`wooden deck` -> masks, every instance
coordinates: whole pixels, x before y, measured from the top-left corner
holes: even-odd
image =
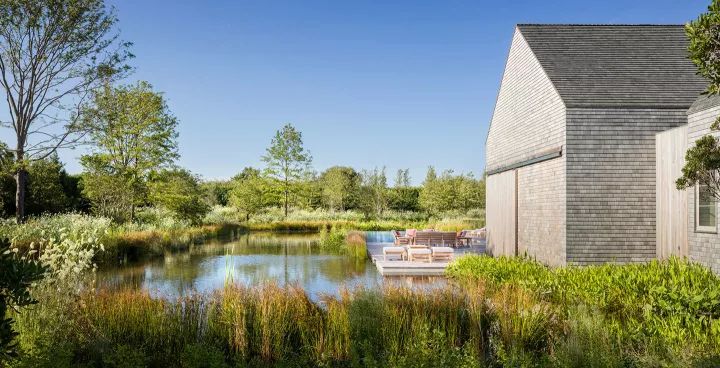
[[[383,247],[392,246],[392,243],[368,243],[367,247],[369,255],[372,261],[376,266],[381,275],[386,276],[443,276],[446,268],[449,263],[445,261],[429,262],[421,262],[399,261],[396,256],[391,260],[384,260],[383,253]],[[454,258],[466,254],[485,254],[485,240],[474,241],[472,246],[459,247],[455,249]]]

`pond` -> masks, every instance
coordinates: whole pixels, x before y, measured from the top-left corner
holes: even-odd
[[[369,259],[355,259],[342,255],[325,252],[318,247],[319,235],[303,233],[297,234],[260,232],[245,234],[232,241],[212,241],[194,246],[182,253],[168,254],[162,258],[101,270],[97,274],[98,286],[114,289],[127,288],[144,289],[156,296],[172,298],[192,293],[210,293],[230,283],[238,283],[246,285],[255,285],[265,282],[276,282],[280,285],[299,284],[314,299],[323,294],[337,295],[342,286],[352,288],[359,287],[376,288],[385,283],[401,284],[416,287],[431,287],[444,284],[444,279],[436,277],[419,277],[383,278]],[[384,239],[387,235],[380,233],[369,234],[373,240]]]

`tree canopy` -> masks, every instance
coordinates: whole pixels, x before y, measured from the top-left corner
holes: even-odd
[[[302,133],[290,124],[286,124],[281,130],[277,131],[271,142],[271,145],[267,148],[266,155],[262,156],[262,161],[266,163],[266,174],[275,179],[282,189],[284,197],[284,208],[285,216],[287,216],[291,191],[296,182],[303,178],[309,170],[312,161],[312,157],[308,151],[303,147]]]
[[[152,86],[146,82],[139,82],[134,85],[116,87],[106,86],[95,93],[93,103],[85,111],[85,123],[88,128],[93,146],[93,153],[81,157],[81,162],[85,169],[85,192],[96,210],[101,213],[127,216],[132,220],[135,206],[142,202],[146,193],[146,184],[150,174],[173,163],[178,156],[177,149],[177,120],[170,112],[162,95],[152,90]],[[111,203],[113,208],[102,208],[106,205],[106,196],[117,199]]]

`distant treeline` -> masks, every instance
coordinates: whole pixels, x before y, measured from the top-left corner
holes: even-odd
[[[247,167],[228,181],[201,181],[199,177],[173,163],[177,157],[176,123],[159,95],[151,90],[149,85],[141,82],[137,85],[104,90],[96,96],[96,106],[103,106],[107,99],[120,100],[131,107],[149,105],[154,106],[157,117],[150,124],[128,115],[125,124],[116,124],[105,116],[119,116],[122,112],[96,112],[96,121],[91,125],[93,152],[80,158],[85,171],[79,175],[69,175],[56,156],[30,161],[26,168],[28,174],[26,202],[26,215],[37,215],[46,213],[85,212],[111,218],[118,222],[133,221],[139,207],[159,207],[169,210],[181,219],[198,224],[213,206],[232,206],[247,220],[269,208],[283,208],[286,217],[288,209],[324,209],[330,211],[353,211],[363,213],[367,219],[382,218],[385,211],[422,212],[431,216],[449,212],[464,213],[472,209],[483,209],[485,205],[485,181],[468,174],[456,174],[448,169],[439,174],[430,166],[420,187],[412,185],[409,170],[398,170],[392,183],[388,180],[385,168],[359,171],[350,167],[334,166],[319,173],[312,168],[312,159],[303,146],[301,133],[288,123],[278,131],[262,159],[267,165],[262,168]],[[11,216],[15,211],[15,169],[11,152],[1,145],[0,152],[6,152],[0,161],[0,194],[3,216]],[[131,154],[122,146],[133,140]]]

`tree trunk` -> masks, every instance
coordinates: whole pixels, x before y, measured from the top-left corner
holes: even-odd
[[[21,225],[25,220],[25,209],[26,193],[28,177],[28,173],[24,166],[24,153],[18,149],[16,159],[17,169],[15,177],[16,181],[16,196],[15,200],[16,210],[16,222]]]
[[[286,219],[288,215],[288,198],[289,192],[286,188],[285,193],[284,208],[284,212]]]

